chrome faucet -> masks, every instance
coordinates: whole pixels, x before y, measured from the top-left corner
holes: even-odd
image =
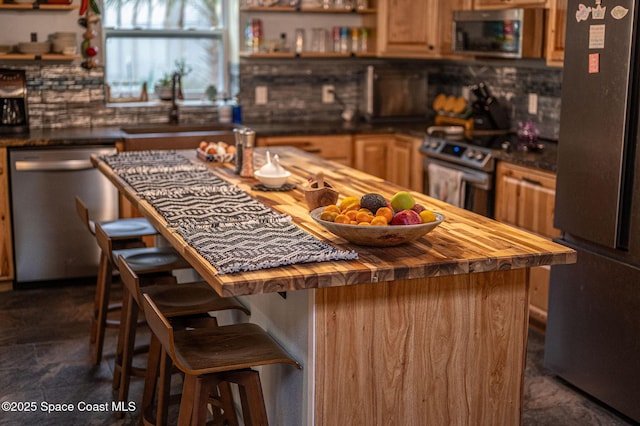
[[[179,124],[179,112],[177,102],[176,100],[178,96],[176,90],[177,88],[181,89],[181,75],[179,72],[175,72],[172,77],[172,86],[171,97],[172,103],[171,108],[169,114],[169,124]]]

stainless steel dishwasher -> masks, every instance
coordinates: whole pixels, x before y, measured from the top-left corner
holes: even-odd
[[[12,216],[16,273],[16,287],[92,276],[96,275],[99,258],[99,253],[95,240],[84,226],[75,211],[75,196],[80,196],[89,207],[91,218],[98,220],[112,220],[118,217],[118,197],[116,188],[90,163],[90,154],[106,155],[116,153],[115,147],[107,145],[95,146],[70,147],[13,149],[9,150]]]

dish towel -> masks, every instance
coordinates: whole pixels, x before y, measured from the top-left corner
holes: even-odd
[[[458,207],[464,207],[465,199],[465,183],[463,179],[463,172],[446,167],[441,166],[437,164],[431,163],[428,166],[429,190],[429,195],[440,200]]]

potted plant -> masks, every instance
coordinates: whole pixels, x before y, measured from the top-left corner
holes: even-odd
[[[173,75],[177,73],[179,76],[178,92],[177,99],[183,99],[182,86],[182,78],[187,75],[192,71],[191,67],[187,65],[185,59],[174,61],[175,69],[171,72],[165,72],[161,78],[155,83],[154,90],[157,96],[162,100],[172,100],[172,83]]]
[[[172,75],[169,73],[164,73],[162,78],[157,81],[154,87],[154,90],[159,99],[164,100],[172,100]]]

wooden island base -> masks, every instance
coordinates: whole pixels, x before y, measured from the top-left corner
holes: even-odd
[[[395,281],[368,285],[357,285],[316,290],[315,425],[520,425],[527,336],[527,269],[513,270]]]

